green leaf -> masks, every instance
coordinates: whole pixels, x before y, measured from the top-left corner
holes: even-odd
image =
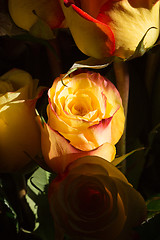
[[[38,18],[35,24],[31,27],[29,32],[32,36],[43,39],[48,40],[53,39],[55,38],[55,34],[54,36],[53,32],[47,23],[38,17]]]
[[[5,205],[7,210],[6,213],[7,217],[11,218],[12,219],[16,219],[17,217],[17,216],[16,212],[15,212],[7,198],[6,194],[4,192],[2,187],[0,185],[0,207],[2,207],[1,204],[4,204]]]
[[[24,41],[28,42],[27,41],[34,43],[41,44],[48,48],[48,49],[52,51],[52,52],[58,60],[58,57],[55,50],[48,40],[46,39],[41,38],[37,36],[34,36],[30,34],[27,32],[26,32],[23,34],[13,35],[11,36],[13,39],[20,40],[24,42]]]
[[[148,32],[152,29],[158,29],[155,27],[150,27],[146,32],[144,35],[136,48],[136,49],[133,55],[130,57],[124,60],[126,61],[130,60],[134,58],[139,57],[144,55],[146,51],[150,50],[152,47],[146,49],[144,45],[144,40]]]
[[[68,76],[68,75],[77,70],[81,68],[87,68],[96,69],[100,69],[104,68],[108,66],[113,62],[114,58],[114,57],[107,58],[103,59],[97,59],[90,57],[90,58],[83,60],[75,62],[69,70],[64,76],[62,79],[62,80]]]
[[[138,151],[144,150],[144,147],[140,148],[139,148],[132,151],[126,154],[121,156],[122,157],[115,158],[112,162],[113,165],[116,166],[126,159],[128,157],[134,153]]]
[[[146,204],[147,204],[147,210],[150,211],[158,213],[157,212],[159,213],[160,211],[160,194],[157,195],[148,200]]]
[[[102,59],[96,59],[91,57],[87,59],[75,62],[69,70],[64,76],[62,79],[62,80],[67,77],[67,76],[80,68],[84,68],[99,69],[105,68],[115,61],[127,61],[132,59],[143,55],[147,50],[144,45],[144,40],[146,36],[150,29],[156,28],[157,27],[152,27],[148,29],[139,43],[133,55],[130,57],[126,59],[123,59],[119,57],[115,56],[109,57]]]
[[[39,167],[32,175],[29,179],[28,181],[28,185],[33,192],[37,195],[43,192],[44,193],[45,193],[46,185],[48,185],[50,180],[51,173],[48,172]]]
[[[46,122],[43,116],[40,116],[40,119],[43,127],[44,129],[44,125]]]
[[[108,67],[111,63],[119,61],[127,61],[132,59],[143,55],[146,51],[150,49],[146,49],[144,45],[144,40],[146,36],[150,29],[156,28],[157,27],[152,27],[148,29],[141,40],[136,48],[136,49],[133,55],[130,57],[126,59],[123,59],[119,57],[115,56],[109,57],[102,59],[97,59],[90,57],[87,59],[75,62],[72,66],[64,76],[62,79],[62,81],[63,83],[63,79],[67,77],[68,75],[81,68],[101,69]]]
[[[157,195],[149,199],[148,200],[146,203],[147,208],[148,212],[148,218],[150,218],[160,213],[160,194]]]
[[[138,239],[143,240],[160,240],[160,234],[159,230],[160,224],[160,214],[159,214],[157,215],[156,215],[150,219],[144,222],[141,226],[136,229],[137,233],[138,231],[139,237]]]
[[[149,134],[148,140],[149,144],[146,154],[150,153],[149,152],[152,148],[154,144],[156,138],[159,133],[160,135],[160,123],[158,123],[151,131]]]
[[[148,29],[141,40],[136,48],[136,49],[133,55],[130,57],[126,59],[123,59],[119,57],[115,56],[109,57],[102,59],[97,59],[90,57],[87,59],[75,62],[64,76],[62,79],[62,81],[63,83],[63,79],[67,77],[68,75],[81,68],[101,69],[108,67],[111,63],[121,61],[127,61],[137,57],[141,56],[147,51],[151,48],[147,49],[146,49],[144,45],[144,40],[146,36],[150,29],[156,28],[157,27],[152,27]]]
[[[50,211],[48,201],[48,188],[50,183],[53,179],[55,176],[39,167],[32,175],[28,180],[27,185],[27,201],[35,215],[36,220],[35,227],[34,231],[30,233],[35,235],[33,236],[37,236],[39,237],[43,240],[53,240],[54,238],[54,229],[53,220]]]

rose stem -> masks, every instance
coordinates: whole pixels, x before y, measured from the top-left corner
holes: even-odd
[[[146,71],[145,78],[146,86],[148,93],[150,99],[151,97],[151,96],[153,88],[153,83],[154,75],[155,75],[158,64],[159,54],[151,53],[149,53],[147,57],[146,67]]]
[[[126,153],[126,134],[127,116],[128,105],[129,91],[129,74],[126,62],[118,61],[120,62],[114,62],[114,68],[116,79],[117,88],[121,96],[124,110],[125,118],[125,122],[124,131],[122,136],[120,140],[117,144],[117,151],[118,155],[122,156],[123,155]],[[126,162],[124,159],[121,165],[121,170],[124,174],[126,171]]]
[[[60,50],[59,46],[58,41],[57,39],[52,39],[54,40],[50,40],[49,43],[52,48],[46,48],[49,61],[51,71],[52,75],[52,80],[59,76],[63,71],[62,70],[62,65],[61,61]]]
[[[34,228],[35,221],[35,217],[26,199],[26,193],[27,191],[26,186],[26,182],[24,174],[20,173],[14,173],[12,174],[11,174],[13,181],[14,182],[17,196],[17,203],[19,204],[19,208],[17,214],[18,214],[19,222],[21,226],[20,227],[25,229],[26,230],[30,230],[31,232]]]

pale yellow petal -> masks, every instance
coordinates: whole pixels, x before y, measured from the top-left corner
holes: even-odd
[[[32,106],[26,102],[22,101],[17,101],[19,102],[9,103],[1,108],[0,115],[0,172],[9,172],[16,171],[23,168],[26,164],[30,162],[35,156],[39,154],[40,150],[40,130],[37,123],[35,119],[36,116],[33,103]]]
[[[113,3],[114,8],[110,9],[105,15],[111,19],[111,21],[107,23],[114,33],[115,39],[116,48],[115,55],[122,57],[127,57],[134,53],[136,48],[148,29],[154,27],[154,28],[149,30],[144,40],[144,44],[145,48],[147,48],[153,45],[157,39],[159,34],[159,2],[156,3],[153,8],[149,9],[141,7],[139,8],[130,5],[127,0],[124,0]]]
[[[19,99],[31,99],[35,97],[36,95],[37,88],[38,82],[38,80],[36,79],[33,80],[31,76],[28,72],[18,69],[12,69],[0,77],[0,80],[8,82],[12,84],[12,89],[9,91],[8,92],[12,92],[11,95],[14,92],[17,92],[18,98]],[[6,99],[9,94],[7,93]],[[14,91],[12,90],[14,89]]]
[[[35,1],[29,0],[9,0],[8,2],[10,14],[17,26],[18,26],[26,30],[29,30],[33,24],[37,21],[37,16],[41,18],[48,23],[50,27],[53,28],[60,27],[64,19],[64,16],[59,3],[58,1],[46,0],[33,0]],[[33,11],[35,11],[35,15]]]

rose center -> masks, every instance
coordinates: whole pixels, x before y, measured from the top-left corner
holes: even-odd
[[[87,113],[87,109],[84,104],[80,103],[76,103],[78,104],[75,104],[73,108],[74,108],[74,114],[77,115],[83,116]]]
[[[91,215],[98,211],[98,212],[102,210],[106,204],[104,203],[105,201],[105,197],[103,193],[97,189],[90,187],[83,187],[85,188],[81,189],[79,196],[79,204],[78,204],[81,211],[88,215],[88,214]]]

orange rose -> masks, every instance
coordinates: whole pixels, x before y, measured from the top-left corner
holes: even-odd
[[[60,0],[61,4],[68,26],[79,49],[84,53],[89,56],[100,59],[101,58],[113,56],[118,56],[122,58],[126,58],[132,55],[136,48],[148,29],[150,29],[145,37],[144,42],[145,49],[151,47],[155,42],[159,34],[159,0],[87,0]]]
[[[129,240],[132,233],[132,228],[138,225],[144,220],[146,213],[145,203],[141,195],[130,185],[125,177],[118,169],[108,162],[101,158],[96,156],[87,156],[76,160],[76,161],[69,165],[65,172],[61,175],[54,179],[49,188],[49,202],[51,211],[54,221],[57,239],[63,239],[64,234],[74,240],[79,240],[83,239],[88,240],[113,240],[117,239],[122,240]]]
[[[64,85],[61,80],[63,76],[62,75],[54,80],[52,87],[48,90],[49,104],[47,108],[48,119],[48,123],[41,127],[42,150],[44,158],[49,167],[55,171],[60,172],[64,170],[68,163],[83,155],[97,155],[103,157],[109,161],[113,161],[115,154],[115,149],[114,145],[118,142],[123,132],[124,126],[124,114],[120,96],[116,88],[111,82],[100,75],[100,74],[87,72],[89,73],[81,73],[64,79]]]
[[[42,88],[37,88],[38,80],[36,79],[33,80],[29,73],[18,69],[13,69],[8,72],[0,77],[0,172],[10,172],[19,170],[29,163],[41,150],[40,145],[40,131],[38,125],[36,121],[35,106],[37,100],[40,96]]]

